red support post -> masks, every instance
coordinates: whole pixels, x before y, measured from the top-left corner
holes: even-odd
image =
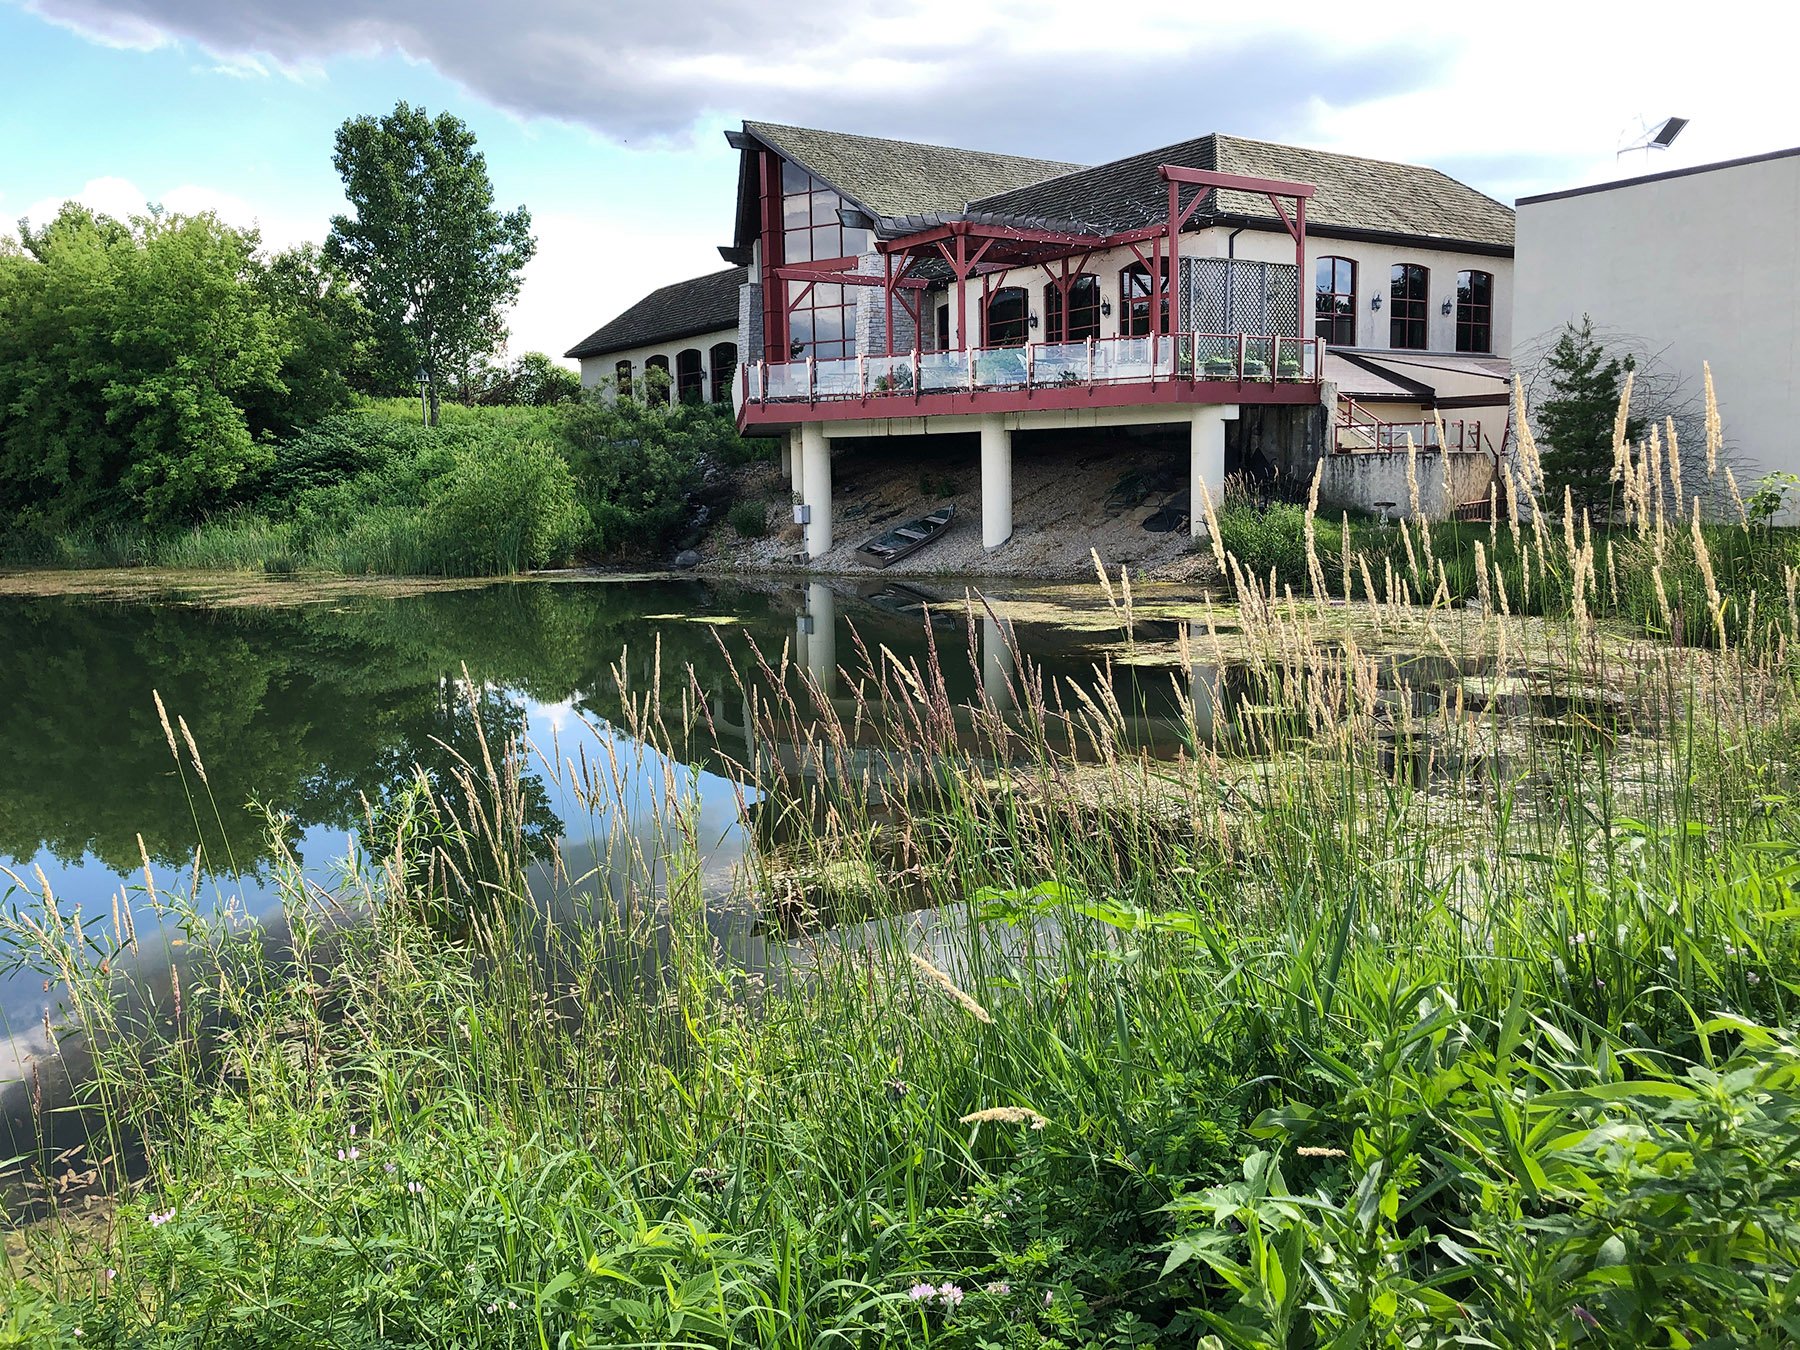
[[[1169,184],[1168,237],[1169,257],[1169,285],[1171,289],[1179,286],[1179,234],[1182,222],[1179,206],[1180,185],[1172,180]],[[1171,311],[1171,331],[1179,331],[1177,316]]]
[[[884,287],[885,297],[886,355],[891,358],[894,354],[893,334],[894,324],[894,292],[895,280],[892,254],[884,254],[885,283]]]

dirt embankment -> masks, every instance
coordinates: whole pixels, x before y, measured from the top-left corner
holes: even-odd
[[[972,436],[845,444],[833,454],[834,547],[820,559],[800,564],[801,529],[791,523],[789,484],[777,465],[746,471],[738,485],[739,501],[764,501],[770,534],[748,540],[723,521],[700,543],[701,567],[720,571],[804,570],[826,574],[867,572],[855,552],[867,539],[949,503],[957,513],[944,538],[887,569],[887,575],[980,575],[1052,579],[1092,577],[1094,550],[1110,566],[1128,565],[1135,575],[1178,581],[1212,574],[1212,552],[1191,539],[1187,523],[1189,462],[1184,435],[1176,446],[1165,436],[1109,431],[1071,438],[1017,436],[1013,456],[1013,535],[992,552],[982,547],[980,472]],[[1174,529],[1146,530],[1145,520]]]

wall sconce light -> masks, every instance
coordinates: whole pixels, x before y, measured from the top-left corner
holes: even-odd
[[[1112,313],[1112,307],[1109,299],[1103,299],[1101,303],[1100,310],[1103,317],[1110,317]]]
[[[1371,297],[1370,307],[1372,311],[1379,311],[1382,307],[1382,295],[1376,294]]]
[[[1035,329],[1039,327],[1039,316],[1035,313],[1029,314],[1028,323],[1030,328]]]
[[[1440,311],[1443,315],[1447,316],[1452,313],[1453,307],[1453,300],[1447,297],[1442,303]]]

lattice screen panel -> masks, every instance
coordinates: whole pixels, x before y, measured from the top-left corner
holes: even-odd
[[[1202,257],[1182,259],[1180,314],[1182,330],[1187,332],[1269,335],[1299,337],[1299,272],[1295,265],[1248,260]]]

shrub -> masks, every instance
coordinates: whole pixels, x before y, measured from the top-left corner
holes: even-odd
[[[1223,504],[1216,510],[1221,544],[1236,557],[1246,572],[1265,582],[1272,570],[1280,584],[1305,583],[1308,577],[1305,542],[1305,509],[1291,503],[1275,502],[1260,505],[1239,494],[1229,492]]]
[[[433,486],[423,525],[427,547],[436,565],[429,570],[458,574],[507,573],[568,560],[587,524],[568,465],[550,445],[541,441],[507,442],[461,451],[448,475]]]
[[[746,539],[758,539],[767,536],[769,530],[767,502],[761,499],[739,501],[732,506],[727,517],[729,523],[739,536]]]

